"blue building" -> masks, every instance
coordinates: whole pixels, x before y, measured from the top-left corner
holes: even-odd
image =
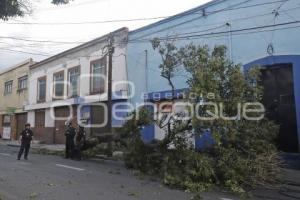
[[[150,41],[154,38],[173,38],[178,46],[183,46],[190,43],[208,45],[212,48],[216,45],[226,45],[228,49],[228,56],[233,62],[242,64],[246,69],[258,64],[264,67],[264,83],[268,100],[267,108],[276,103],[278,114],[277,119],[281,126],[280,142],[284,151],[298,151],[300,142],[300,42],[299,38],[300,32],[300,2],[296,0],[214,0],[208,3],[166,19],[160,21],[130,32],[127,53],[128,80],[135,84],[134,96],[130,101],[135,104],[144,102],[146,97],[151,99],[154,93],[158,93],[162,96],[171,89],[166,80],[160,76],[159,66],[161,59],[158,53],[153,50]],[[182,69],[173,79],[177,91],[187,88],[186,79],[187,73]],[[144,134],[146,141],[161,137],[161,132],[156,126],[146,128]]]

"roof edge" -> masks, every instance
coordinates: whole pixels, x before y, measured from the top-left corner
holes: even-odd
[[[2,70],[1,72],[0,70],[0,75],[2,75],[6,73],[16,69],[25,65],[27,64],[31,65],[29,67],[33,64],[35,63],[32,58],[28,58],[30,59],[27,59],[19,63],[7,68]]]
[[[30,69],[34,69],[43,65],[44,64],[51,62],[57,59],[61,58],[66,55],[73,53],[80,50],[91,46],[94,44],[101,42],[105,39],[111,34],[112,34],[124,31],[127,32],[129,31],[127,27],[123,27],[121,28],[109,33],[97,38],[82,44],[74,47],[70,49],[64,51],[55,55],[45,59],[30,66]]]

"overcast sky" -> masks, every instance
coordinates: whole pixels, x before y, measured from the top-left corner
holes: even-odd
[[[10,19],[8,22],[0,21],[0,69],[9,67],[31,57],[37,61],[47,58],[47,56],[54,55],[77,45],[72,42],[85,42],[108,33],[114,30],[125,26],[132,30],[154,22],[159,20],[153,20],[125,22],[98,24],[82,24],[76,25],[72,24],[56,25],[58,23],[69,23],[101,21],[125,19],[150,18],[170,16],[198,6],[211,0],[118,0],[76,0],[67,5],[57,6],[50,4],[51,0],[34,0],[31,6],[33,10],[31,14],[21,18]],[[73,44],[63,44],[39,42],[25,41],[16,39],[47,41],[71,42]],[[38,25],[29,24],[12,24],[22,22],[38,23]],[[15,39],[9,39],[2,37],[14,37]],[[36,55],[26,54],[29,52]]]

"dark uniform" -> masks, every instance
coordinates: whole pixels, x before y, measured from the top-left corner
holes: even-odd
[[[76,133],[75,127],[74,129],[71,125],[72,124],[69,124],[67,129],[65,133],[66,139],[66,140],[65,157],[68,158],[73,158],[74,146],[75,148],[74,140]]]
[[[25,149],[24,159],[27,160],[30,147],[31,142],[33,135],[33,134],[32,130],[29,129],[30,125],[28,124],[26,124],[26,126],[25,130],[22,131],[21,136],[21,145],[18,156],[18,159],[19,161]]]
[[[84,127],[80,126],[79,125],[79,130],[76,136],[76,141],[75,152],[74,152],[76,159],[81,160],[81,152],[83,149],[85,145],[86,135],[86,131],[85,133]]]

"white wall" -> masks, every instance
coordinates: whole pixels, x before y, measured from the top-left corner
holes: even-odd
[[[55,121],[53,117],[51,116],[50,109],[46,109],[45,112],[45,127],[54,127],[55,123]]]
[[[35,127],[35,112],[33,111],[28,111],[27,116],[27,122],[31,124],[31,127]]]
[[[31,74],[29,80],[29,105],[37,104],[37,82],[38,78],[45,76],[47,77],[47,81],[46,102],[52,102],[52,98],[51,94],[54,89],[50,88],[53,84],[53,74],[57,72],[64,71],[64,80],[67,81],[68,79],[68,70],[73,67],[80,66],[81,77],[80,82],[80,96],[90,96],[90,63],[91,61],[99,59],[103,57],[102,48],[107,44],[103,44],[97,44],[94,46],[64,57],[55,61],[46,64],[37,68],[31,70]],[[113,79],[113,84],[119,81],[127,81],[126,70],[126,60],[124,55],[126,55],[126,47],[116,47],[113,59],[113,74],[112,81]],[[115,92],[123,90],[127,90],[127,84],[118,84],[118,87],[115,88]],[[67,96],[67,85],[65,85],[64,92]]]
[[[52,97],[53,89],[53,74],[57,72],[64,71],[64,80],[68,81],[68,70],[73,67],[80,66],[80,97],[84,98],[85,102],[95,102],[107,100],[107,94],[106,92],[100,95],[90,95],[90,62],[96,60],[103,58],[103,49],[107,44],[105,39],[104,42],[96,44],[52,61],[31,70],[29,80],[29,96],[28,105],[24,107],[28,111],[28,120],[34,127],[34,110],[39,109],[46,109],[45,116],[45,127],[54,127],[54,119],[51,117],[49,108],[57,103],[76,104],[75,98],[67,98],[67,83],[64,88],[64,96],[66,96],[64,100],[53,101]],[[125,57],[126,53],[126,45],[116,45],[113,57],[112,80],[112,85],[119,81],[127,81],[126,68],[126,61]],[[39,78],[45,76],[47,77],[46,103],[37,103],[37,82]],[[118,43],[123,42],[127,38],[127,34],[122,33],[115,36],[115,42]],[[123,83],[118,85],[112,92],[127,91],[127,84]],[[108,56],[107,59],[107,66],[108,64]]]

